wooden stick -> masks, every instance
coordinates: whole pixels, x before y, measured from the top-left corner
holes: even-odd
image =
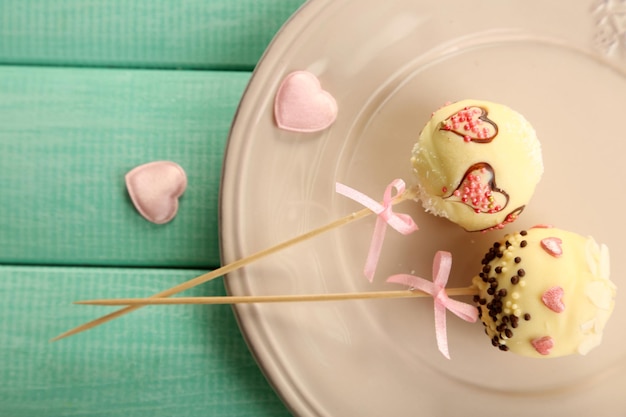
[[[345,225],[359,219],[365,218],[373,212],[366,208],[359,211],[343,217],[328,224],[308,232],[269,248],[262,250],[247,257],[238,260],[205,274],[199,276],[176,286],[153,295],[149,298],[160,298],[169,297],[173,295],[187,290],[236,270],[289,247],[312,238],[329,231]],[[76,327],[53,338],[51,342],[57,341],[93,328],[143,307],[142,305],[130,305],[121,309]],[[415,197],[415,189],[410,188],[393,200],[394,205],[404,201]]]
[[[215,305],[222,304],[278,303],[291,302],[308,302],[331,301],[358,300],[405,298],[429,297],[429,294],[419,290],[401,290],[397,291],[387,291],[352,293],[311,294],[299,295],[272,295],[250,296],[220,296],[198,297],[156,298],[131,298],[109,299],[78,301],[74,304],[87,305],[116,306],[125,305],[136,306],[159,305],[174,305],[207,304]],[[473,287],[463,287],[446,289],[448,296],[478,295],[478,290]]]

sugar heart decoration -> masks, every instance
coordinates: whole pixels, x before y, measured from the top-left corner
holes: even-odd
[[[563,254],[562,245],[562,240],[557,237],[551,237],[542,239],[540,243],[542,248],[549,254],[555,257],[559,257]]]
[[[555,286],[550,288],[543,293],[541,298],[543,303],[551,310],[557,313],[561,313],[565,310],[565,306],[562,300],[564,293],[563,288],[559,286]]]
[[[551,350],[554,346],[554,339],[549,336],[542,336],[544,337],[533,339],[531,342],[532,345],[539,354],[544,355],[549,355]]]
[[[179,198],[185,191],[187,184],[187,178],[184,170],[176,163],[169,161],[155,161],[136,167],[126,174],[125,179],[128,192],[133,203],[138,212],[149,221],[158,224],[163,224],[172,220],[178,212]]]
[[[338,109],[335,98],[329,93],[321,88],[321,84],[315,75],[306,71],[296,71],[287,75],[281,83],[275,96],[274,109],[275,119],[279,128],[286,130],[305,133],[316,132],[326,129],[336,120]]]

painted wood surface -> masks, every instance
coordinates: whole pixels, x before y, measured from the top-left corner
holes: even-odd
[[[0,219],[0,262],[9,263],[83,265],[214,267],[219,265],[217,211],[222,160],[232,118],[249,77],[248,72],[182,71],[74,68],[53,68],[0,66],[0,140],[3,145],[0,175],[3,185],[3,200]],[[188,176],[188,188],[180,200],[178,217],[166,225],[155,225],[142,218],[134,208],[126,191],[124,175],[136,166],[156,160],[171,160],[182,166]]]
[[[2,292],[0,307],[0,417],[106,416],[143,417],[178,416],[285,416],[290,415],[268,385],[246,347],[229,306],[147,308],[83,334],[53,343],[47,341],[62,331],[106,313],[112,309],[71,305],[77,298],[145,296],[192,277],[201,272],[196,270],[9,266],[1,266],[0,271],[0,285]],[[192,295],[224,295],[222,281],[215,281],[188,292]]]
[[[66,0],[59,1],[38,0],[2,0],[0,4],[0,63],[38,65],[176,68],[252,70],[268,44],[287,18],[302,4],[303,0]]]
[[[232,120],[251,73],[273,36],[304,0],[4,0],[0,6],[0,417],[67,416],[159,417],[172,416],[286,416],[290,413],[273,391],[250,354],[229,306],[146,308],[86,333],[51,344],[49,338],[111,310],[71,304],[76,299],[150,295],[219,265],[218,199],[223,154]],[[184,168],[190,181],[176,218],[166,225],[151,225],[134,210],[125,188],[123,174],[139,164],[162,159],[175,161]],[[221,278],[190,291],[184,295],[224,295]]]

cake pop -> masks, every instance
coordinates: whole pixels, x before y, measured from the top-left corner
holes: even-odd
[[[528,203],[543,173],[543,166],[540,143],[532,126],[521,114],[501,104],[478,100],[463,100],[445,106],[436,111],[423,129],[413,150],[411,161],[417,181],[417,198],[428,212],[447,218],[470,232],[502,227],[516,219]]]
[[[609,256],[607,247],[596,243],[593,238],[550,227],[536,227],[526,231],[509,234],[494,244],[484,257],[482,271],[473,279],[473,283],[479,290],[479,294],[474,296],[486,333],[494,345],[500,349],[531,357],[555,357],[578,353],[584,355],[600,343],[605,325],[614,308],[615,286],[609,279]]]
[[[536,358],[549,358],[577,354],[584,355],[600,344],[603,330],[613,310],[616,288],[609,278],[609,255],[606,245],[598,245],[593,238],[545,226],[541,226],[505,235],[503,239],[496,241],[486,254],[480,264],[481,271],[473,278],[471,286],[445,289],[452,262],[452,254],[439,250],[434,257],[432,281],[409,274],[391,275],[386,282],[408,286],[408,290],[353,293],[289,295],[112,299],[84,301],[79,304],[141,306],[145,305],[206,304],[222,304],[296,302],[402,298],[432,296],[434,300],[436,339],[439,350],[445,357],[450,358],[446,332],[446,309],[469,323],[481,319],[492,344],[501,350]],[[474,304],[462,302],[449,297],[472,295]]]

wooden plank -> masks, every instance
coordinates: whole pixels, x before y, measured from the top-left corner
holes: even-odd
[[[0,210],[0,263],[213,267],[219,264],[218,231],[218,199],[223,153],[233,115],[250,75],[246,72],[212,72],[17,67],[0,66],[0,178],[2,192]],[[124,175],[135,166],[155,160],[173,160],[184,168],[188,177],[188,187],[180,202],[179,215],[170,223],[161,226],[149,223],[136,212],[126,192]]]
[[[289,416],[288,412],[270,388],[248,351],[229,306],[187,306],[149,307],[80,335],[51,344],[47,341],[55,335],[111,309],[71,305],[72,301],[81,298],[135,296],[145,296],[191,277],[202,271],[123,269],[110,268],[18,267],[0,266],[0,280],[3,296],[0,307],[0,415],[15,417],[48,416],[131,416],[135,417],[204,416]],[[215,281],[190,291],[189,295],[224,295],[222,281]]]
[[[305,0],[160,0],[92,0],[88,2],[77,0],[50,1],[46,0],[3,0],[0,4],[0,63],[20,64],[143,67],[159,68],[252,69],[275,34],[292,13],[302,4]]]

